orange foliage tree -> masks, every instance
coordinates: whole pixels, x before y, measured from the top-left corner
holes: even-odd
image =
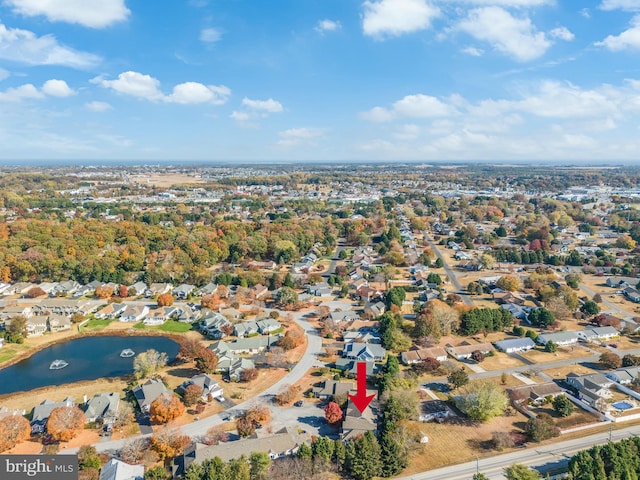
[[[187,361],[191,361],[196,359],[200,355],[201,351],[205,348],[203,344],[196,338],[183,338],[180,342],[179,356],[183,359]]]
[[[64,406],[53,409],[47,421],[47,432],[55,441],[68,441],[72,439],[84,428],[85,420],[85,414],[76,406]]]
[[[217,310],[221,307],[221,302],[220,295],[216,294],[212,294],[210,295],[206,295],[201,298],[201,308],[208,308],[212,310]]]
[[[161,461],[173,458],[182,454],[184,450],[191,442],[189,437],[180,433],[179,431],[172,431],[164,430],[150,437],[149,447],[156,453]]]
[[[98,286],[95,291],[95,296],[101,299],[107,299],[112,297],[114,292],[115,291],[111,288],[103,285],[102,286]]]
[[[196,362],[196,368],[202,372],[210,374],[215,372],[217,370],[218,358],[215,353],[211,350],[207,348],[202,348],[199,353],[195,360]]]
[[[287,331],[284,337],[279,340],[278,345],[286,351],[293,349],[300,345],[304,344],[304,335],[300,330],[296,329],[291,329]]]
[[[203,390],[200,386],[193,384],[187,386],[184,390],[183,395],[183,400],[184,404],[188,407],[192,406],[198,403],[203,394]]]
[[[161,395],[150,404],[150,416],[152,422],[161,424],[170,422],[184,414],[185,410],[184,404],[174,395]]]
[[[341,421],[343,417],[343,412],[339,405],[335,402],[329,402],[325,408],[325,418],[329,424],[335,424]]]
[[[169,293],[166,293],[159,295],[157,299],[157,303],[159,307],[164,307],[173,305],[174,301],[174,297]]]
[[[29,438],[31,430],[29,422],[26,418],[20,415],[11,415],[0,419],[0,452],[3,452],[12,448],[23,441]]]

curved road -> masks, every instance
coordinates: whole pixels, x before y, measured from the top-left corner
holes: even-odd
[[[223,423],[222,416],[230,412],[235,412],[249,408],[257,403],[268,401],[272,396],[277,394],[284,386],[294,384],[304,376],[308,370],[316,366],[324,366],[316,359],[322,348],[322,341],[317,330],[302,317],[307,313],[297,312],[293,314],[294,320],[306,333],[308,341],[306,350],[303,356],[287,375],[257,396],[233,407],[226,411],[180,427],[184,434],[192,437],[205,434],[210,427]],[[126,444],[138,438],[148,437],[151,435],[139,435],[123,439],[100,442],[94,445],[98,451],[117,450],[121,448]],[[66,449],[59,453],[70,454],[76,453],[78,449]],[[277,416],[277,410],[273,410],[272,416]]]

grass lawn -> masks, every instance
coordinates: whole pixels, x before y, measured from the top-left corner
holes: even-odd
[[[81,327],[82,331],[96,331],[104,329],[114,320],[110,319],[92,319],[85,324]]]
[[[0,348],[0,364],[8,361],[12,359],[19,354],[27,350],[30,346],[23,344],[12,344],[6,343],[1,350]]]
[[[192,329],[192,324],[180,322],[175,320],[167,320],[164,324],[156,326],[148,326],[141,322],[136,323],[133,327],[134,329],[143,330],[158,330],[166,332],[175,333],[184,333]]]

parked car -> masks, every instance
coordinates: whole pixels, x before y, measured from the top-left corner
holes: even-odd
[[[304,400],[298,400],[300,401],[296,401],[294,404],[295,407],[302,407],[304,402],[302,401]]]
[[[222,396],[217,396],[219,397],[215,397],[217,401],[221,402],[221,403],[226,401],[226,399]]]

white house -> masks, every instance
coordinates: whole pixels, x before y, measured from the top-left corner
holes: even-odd
[[[535,348],[535,342],[531,338],[525,337],[526,338],[507,339],[495,342],[495,346],[500,350],[507,353],[523,352]]]
[[[559,346],[565,346],[574,344],[578,343],[579,339],[578,332],[572,331],[563,331],[565,332],[546,333],[538,335],[537,342],[543,345],[545,345],[550,341]]]

